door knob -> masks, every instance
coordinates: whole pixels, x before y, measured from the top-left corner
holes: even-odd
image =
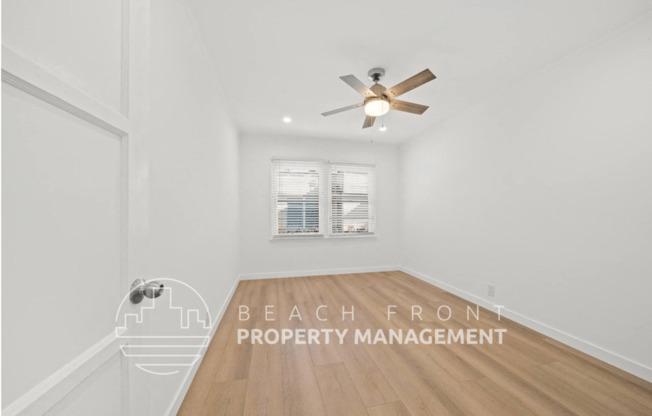
[[[151,281],[147,282],[142,279],[137,279],[131,284],[130,295],[130,300],[133,304],[137,304],[141,303],[144,297],[152,299],[156,298],[162,295],[164,289],[164,285],[160,283],[155,281]]]

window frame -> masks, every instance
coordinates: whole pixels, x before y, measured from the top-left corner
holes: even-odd
[[[376,191],[376,166],[370,164],[348,163],[336,163],[322,160],[298,159],[272,159],[270,165],[270,235],[269,239],[273,241],[282,240],[328,239],[365,238],[373,238],[377,236]],[[275,182],[275,164],[283,164],[281,163],[314,166],[318,174],[319,192],[318,190],[319,232],[315,233],[278,233],[278,188],[280,184]],[[368,192],[368,203],[370,212],[368,216],[370,232],[357,233],[332,233],[332,168],[342,166],[348,166],[370,170],[374,180],[370,184]]]
[[[328,173],[327,202],[328,206],[326,211],[328,218],[327,228],[328,238],[354,238],[375,237],[376,233],[376,175],[376,165],[347,163],[327,163]],[[345,233],[333,233],[333,201],[332,182],[333,168],[350,167],[354,169],[364,170],[368,174],[372,175],[372,179],[368,185],[367,199],[368,209],[367,219],[369,223],[369,231],[365,232]]]
[[[271,234],[270,237],[272,240],[285,239],[300,239],[323,238],[325,230],[324,223],[323,199],[325,198],[324,167],[322,161],[316,160],[301,160],[279,159],[272,159],[270,166],[270,201],[271,205],[270,214],[270,230]],[[318,232],[306,233],[288,233],[278,234],[278,228],[279,219],[278,216],[278,192],[274,192],[280,187],[280,183],[275,185],[275,180],[274,173],[277,172],[275,165],[284,163],[299,166],[304,165],[307,167],[314,167],[318,175],[318,191],[317,196],[318,218]]]

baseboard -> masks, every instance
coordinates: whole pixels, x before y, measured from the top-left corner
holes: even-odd
[[[201,354],[201,359],[197,360],[196,362],[186,376],[166,413],[167,416],[175,416],[178,412],[183,401],[202,361],[208,348],[204,348]],[[236,289],[241,279],[238,277],[235,281],[230,291],[217,314],[213,320],[213,324],[210,333],[209,339],[212,340],[228,306],[232,299]]]
[[[251,280],[276,278],[297,277],[309,276],[332,275],[375,272],[392,271],[399,270],[399,266],[395,265],[391,266],[360,267],[350,268],[320,269],[303,270],[295,271],[273,272],[261,273],[243,274],[240,276],[240,280]]]
[[[652,368],[637,362],[592,343],[581,339],[573,335],[526,316],[516,311],[506,308],[501,308],[502,315],[518,323],[587,354],[652,383]],[[447,283],[407,267],[401,266],[398,269],[421,280],[448,291],[468,301],[472,302],[488,309],[494,310],[495,303],[487,299],[478,296]]]

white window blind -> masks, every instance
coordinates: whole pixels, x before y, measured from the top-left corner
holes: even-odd
[[[330,165],[330,196],[329,219],[329,232],[334,235],[345,235],[370,234],[375,232],[375,170],[374,166],[352,165],[335,165]]]
[[[323,162],[316,162],[272,160],[272,236],[313,236],[323,234],[323,228],[321,218],[321,210],[324,190],[322,185],[323,179]]]

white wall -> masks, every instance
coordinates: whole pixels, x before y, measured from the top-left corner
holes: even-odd
[[[240,148],[241,240],[241,272],[245,278],[276,276],[293,276],[305,274],[341,272],[358,269],[364,271],[395,267],[398,263],[398,202],[396,198],[398,179],[398,152],[396,146],[366,142],[354,142],[350,141],[251,135],[242,138]],[[377,236],[373,238],[278,240],[271,241],[270,178],[270,160],[275,159],[315,159],[349,163],[375,164],[377,172]]]
[[[403,263],[408,269],[439,280],[471,294],[487,299],[486,284],[496,284],[496,298],[490,301],[567,334],[600,348],[583,345],[585,349],[649,379],[652,375],[652,313],[649,309],[652,289],[652,25],[649,19],[588,47],[532,76],[484,103],[401,146],[401,180],[404,204],[401,215]]]
[[[161,0],[152,3],[151,80],[152,85],[151,128],[148,150],[150,165],[150,275],[184,279],[202,293],[213,297],[211,304],[214,313],[232,286],[238,273],[238,219],[239,215],[238,180],[238,135],[226,109],[219,80],[202,48],[201,40],[193,29],[191,16],[187,15],[181,0]]]
[[[239,208],[238,203],[238,136],[226,110],[219,80],[202,48],[202,42],[195,31],[191,15],[187,13],[182,0],[157,0],[152,3],[151,34],[151,88],[152,94],[150,118],[151,126],[148,150],[150,164],[149,215],[150,247],[149,272],[152,278],[165,277],[182,280],[195,288],[207,302],[214,318],[238,277]],[[185,375],[152,377],[152,414],[162,415],[170,404]]]

